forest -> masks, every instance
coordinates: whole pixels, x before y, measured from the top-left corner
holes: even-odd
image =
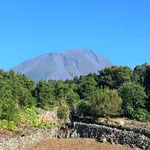
[[[65,119],[68,115],[72,118],[73,117],[90,117],[94,119],[98,119],[100,117],[124,117],[130,119],[137,120],[143,122],[150,122],[150,65],[146,63],[141,65],[138,65],[133,69],[127,66],[113,66],[99,71],[98,74],[93,74],[91,73],[86,76],[74,77],[74,80],[68,80],[64,81],[60,80],[41,80],[36,83],[25,75],[24,74],[16,73],[12,70],[6,72],[1,69],[0,72],[0,127],[12,130],[15,130],[20,124],[25,123],[35,127],[48,127],[48,124],[42,122],[37,124],[35,120],[39,108],[47,110],[52,110],[56,108],[58,109],[58,115],[60,119]]]

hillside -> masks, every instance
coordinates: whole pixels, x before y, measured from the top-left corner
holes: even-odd
[[[51,137],[51,133],[55,133],[53,137],[64,138],[98,138],[98,141],[105,142],[107,141],[111,143],[124,144],[138,147],[144,149],[150,149],[150,133],[149,129],[150,115],[150,99],[149,95],[150,89],[149,82],[150,84],[150,65],[146,63],[145,64],[136,66],[134,70],[127,66],[114,66],[103,69],[98,75],[95,74],[81,77],[66,81],[57,81],[49,80],[51,81],[42,80],[35,84],[33,80],[22,74],[17,74],[12,70],[7,72],[0,70],[0,113],[0,150],[5,150],[7,149],[16,150],[27,145],[45,140]],[[137,120],[145,123],[136,124],[136,122],[126,121],[126,119]],[[57,116],[58,123],[55,121],[51,121]],[[60,127],[59,133],[54,131],[58,131],[56,127]],[[46,111],[50,110],[54,110],[54,113]],[[17,135],[15,138],[10,138],[15,135]],[[53,115],[49,119],[49,114]],[[68,122],[74,122],[73,125]],[[67,122],[66,126],[64,127],[65,122]],[[18,135],[21,135],[19,139]],[[15,146],[15,149],[11,148]]]
[[[106,67],[110,67],[114,64],[112,63],[103,57],[97,54],[90,50],[85,49],[83,50],[71,50],[60,53],[52,53],[44,54],[35,58],[30,59],[20,64],[13,68],[12,69],[16,72],[20,72],[27,75],[27,76],[36,81],[38,81],[41,79],[54,79],[58,80],[73,79],[75,76],[86,75],[90,73],[97,73],[99,69],[100,70]]]

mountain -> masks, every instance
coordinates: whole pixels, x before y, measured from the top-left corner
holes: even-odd
[[[98,55],[92,51],[87,49],[82,49],[84,50],[71,50],[59,53],[50,53],[42,55],[38,57],[33,58],[26,61],[13,68],[12,69],[16,72],[20,72],[27,75],[28,76],[32,79],[36,81],[38,81],[41,79],[57,79],[55,80],[63,79],[61,80],[69,79],[73,79],[75,76],[86,75],[90,73],[97,73],[99,69],[100,70],[106,67],[112,66],[114,64],[109,61],[103,57]]]

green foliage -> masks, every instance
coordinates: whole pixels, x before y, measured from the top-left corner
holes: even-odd
[[[18,122],[21,124],[23,124],[27,126],[38,128],[50,128],[54,126],[56,125],[50,122],[48,122],[44,120],[41,120],[43,119],[38,117],[38,116],[40,112],[39,109],[35,108],[37,107],[31,107],[33,108],[28,108],[18,115]]]
[[[87,100],[81,100],[78,105],[79,112],[80,116],[90,116],[91,114],[91,102]]]
[[[36,127],[36,122],[39,112],[39,110],[35,107],[30,107],[32,108],[27,108],[22,110],[17,116],[17,121],[18,125],[21,124],[28,125],[26,126]]]
[[[134,70],[134,74],[135,73],[139,76],[139,80],[138,81],[141,86],[144,86],[146,93],[148,97],[146,104],[146,108],[147,108],[149,112],[150,110],[150,65],[147,63],[145,63],[141,65],[137,65]]]
[[[150,98],[150,64],[148,68],[147,66],[147,70],[145,72],[144,80],[144,84],[146,91],[147,94]]]
[[[2,120],[0,122],[0,129],[4,130],[3,129],[5,130],[6,129],[13,131],[15,131],[17,128],[17,126],[15,122],[14,121]]]
[[[29,125],[33,127],[36,127],[36,124],[37,116],[39,113],[38,109],[35,107],[31,107],[33,108],[28,108],[25,110],[25,114],[24,114],[26,118],[25,122]]]
[[[149,67],[150,69],[150,65],[147,63],[145,63],[141,65],[137,65],[134,69],[134,73],[138,75],[139,77],[138,81],[140,85],[144,85],[145,83],[144,84],[145,80],[145,77],[147,73],[146,73],[148,69]]]
[[[56,100],[59,102],[62,100],[66,100],[66,97],[68,93],[69,89],[68,85],[66,84],[62,81],[57,81],[54,88],[56,89],[54,91]]]
[[[2,86],[0,92],[0,119],[13,120],[15,117],[18,111],[17,104],[18,106],[17,101],[17,97],[16,97],[11,89],[11,86],[9,84],[5,83],[3,85],[1,84]]]
[[[0,124],[2,129],[7,129],[8,127],[8,121],[6,120],[1,120],[1,123]]]
[[[122,103],[122,99],[121,98],[118,94],[116,90],[111,90],[108,88],[102,88],[95,90],[95,91],[92,96],[88,97],[88,99],[87,100],[83,100],[80,102],[78,107],[79,107],[80,114],[84,116],[91,116],[95,117],[106,116],[112,116],[110,117],[116,116],[120,116],[122,112],[121,107]]]
[[[77,91],[79,94],[81,99],[85,99],[91,95],[93,95],[94,91],[96,90],[97,84],[94,78],[95,77],[88,76],[86,77],[80,77],[79,80],[79,87]]]
[[[36,127],[39,128],[43,128],[41,129],[48,128],[52,128],[53,126],[53,124],[52,123],[43,122],[39,123]]]
[[[37,100],[37,106],[41,108],[46,109],[54,108],[57,104],[57,102],[54,95],[54,90],[50,85],[50,84],[45,81],[47,80],[42,80],[38,82],[34,92],[34,94]]]
[[[137,111],[139,109],[143,109],[145,107],[146,99],[147,96],[146,95],[144,88],[138,84],[133,83],[131,82],[127,82],[120,86],[118,90],[123,100],[123,106],[122,104],[123,111],[125,116],[132,118]]]
[[[118,94],[116,90],[111,90],[108,88],[100,88],[95,91],[93,95],[90,99],[91,105],[91,111],[92,115],[96,117],[101,116],[117,116],[121,115],[121,110],[122,100],[120,96]]]
[[[123,115],[127,117],[141,121],[149,121],[150,105],[150,65],[146,63],[145,64],[136,66],[133,70],[126,66],[121,66],[119,67],[115,66],[104,69],[100,71],[98,75],[90,73],[86,76],[74,77],[74,79],[72,80],[61,81],[51,80],[48,81],[44,80],[39,81],[37,84],[25,75],[19,74],[21,73],[16,74],[13,70],[6,72],[0,69],[0,112],[1,128],[9,129],[10,130],[14,130],[21,124],[25,124],[29,126],[43,128],[50,128],[53,124],[46,122],[42,121],[38,122],[38,108],[49,110],[58,107],[58,115],[60,119],[65,119],[69,116],[85,116],[94,117],[109,116],[111,117]]]
[[[33,105],[35,105],[36,101],[34,97],[32,95],[32,91],[34,88],[34,82],[24,75],[19,74],[15,74],[14,71],[10,70],[9,72],[5,72],[2,70],[0,70],[0,119],[3,120],[9,120],[7,121],[14,120],[15,122],[16,118],[16,117],[22,107],[29,107]]]
[[[150,122],[150,113],[145,109],[141,109],[141,108],[137,110],[133,113],[132,118],[133,119],[144,122]]]
[[[112,89],[117,89],[120,85],[124,83],[124,82],[131,81],[133,73],[131,69],[130,68],[126,66],[122,66],[118,67],[117,66],[113,66],[113,67],[106,68],[100,71],[99,72],[99,87],[104,86],[102,87],[106,86]]]
[[[69,111],[68,113],[69,110],[68,105],[64,103],[60,104],[60,105],[58,109],[58,115],[59,119],[63,119],[63,120],[67,119],[68,115]]]
[[[66,95],[66,101],[68,105],[69,106],[71,111],[74,111],[76,108],[80,99],[79,95],[72,90],[69,90],[67,94]]]
[[[16,123],[13,121],[9,121],[8,124],[8,129],[14,131],[17,129]]]

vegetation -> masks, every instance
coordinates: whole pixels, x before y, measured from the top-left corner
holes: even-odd
[[[143,109],[145,108],[146,100],[147,97],[145,91],[143,87],[138,84],[137,84],[130,82],[125,82],[127,83],[122,83],[124,84],[120,86],[118,90],[123,100],[123,103],[122,108],[124,112],[125,117],[126,116],[134,119],[134,117],[133,117],[136,113],[138,110]]]
[[[68,105],[64,103],[62,104],[58,107],[58,117],[61,119],[67,119],[68,115]]]
[[[16,130],[17,126],[23,123],[27,124],[33,127],[49,127],[52,125],[37,119],[38,108],[49,110],[58,107],[58,115],[60,119],[65,119],[69,116],[84,117],[91,117],[95,118],[102,117],[118,117],[122,116],[141,121],[150,122],[150,65],[146,63],[145,64],[136,66],[133,70],[126,66],[115,66],[103,69],[104,70],[99,71],[99,74],[90,74],[86,76],[75,77],[73,80],[59,81],[52,80],[46,81],[47,80],[42,80],[36,83],[26,76],[15,72],[11,70],[7,72],[0,70],[0,128],[5,129]]]

